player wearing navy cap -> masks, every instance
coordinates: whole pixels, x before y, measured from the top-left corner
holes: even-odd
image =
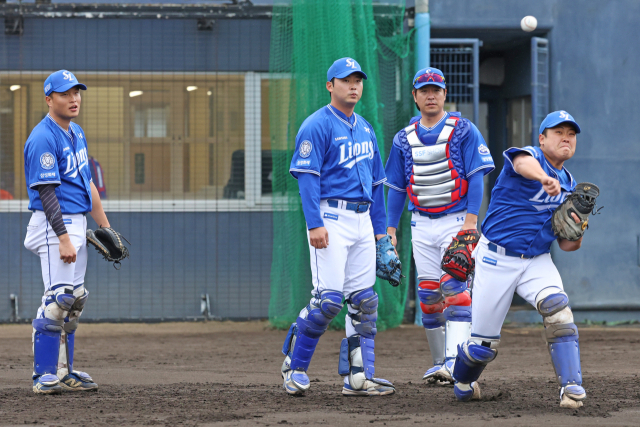
[[[411,119],[410,124],[395,135],[385,170],[388,181],[388,233],[396,244],[396,231],[408,194],[409,198],[408,209],[411,213],[412,246],[419,280],[418,291],[422,317],[434,365],[422,377],[430,383],[451,383],[451,369],[456,356],[457,345],[469,338],[471,317],[471,299],[466,281],[459,281],[441,270],[442,257],[454,237],[460,233],[476,233],[477,219],[483,195],[483,176],[494,169],[493,160],[482,136],[475,125],[455,112],[449,113],[443,110],[447,92],[445,77],[436,67],[418,70],[413,81],[413,97],[421,115]]]
[[[536,308],[543,317],[545,336],[560,388],[561,407],[579,408],[586,396],[582,383],[578,332],[560,276],[550,256],[550,248],[553,241],[558,240],[559,248],[565,251],[574,251],[580,248],[582,239],[571,241],[555,237],[552,227],[552,215],[568,194],[574,191],[576,183],[563,164],[574,155],[576,147],[576,134],[580,132],[580,127],[571,115],[564,111],[556,111],[546,117],[539,129],[539,147],[510,148],[504,152],[505,164],[493,190],[487,215],[482,225],[483,235],[474,254],[476,260],[472,331],[470,339],[459,347],[453,375],[456,382],[454,389],[457,398],[463,401],[480,398],[480,389],[476,381],[487,364],[495,358],[500,340],[500,331],[515,292]]]
[[[383,395],[395,393],[391,382],[374,377],[375,368],[374,339],[376,332],[378,297],[372,288],[376,278],[376,247],[374,239],[384,237],[386,221],[382,183],[386,180],[374,130],[366,120],[353,111],[363,93],[363,79],[368,78],[353,58],[340,58],[328,69],[326,87],[331,95],[331,103],[317,111],[304,121],[296,137],[296,146],[289,171],[297,179],[308,231],[313,287],[311,302],[300,312],[296,322],[291,325],[282,349],[286,357],[281,368],[285,391],[298,396],[309,389],[310,384],[307,371],[320,336],[325,332],[330,322],[343,309],[343,296],[348,307],[346,319],[346,337],[341,343],[339,372],[344,378],[343,395]]]
[[[25,174],[29,198],[29,210],[33,211],[24,244],[26,248],[40,257],[45,290],[41,305],[33,322],[33,344],[34,360],[33,389],[34,393],[51,394],[66,391],[84,391],[97,390],[98,386],[88,374],[73,369],[75,334],[79,319],[89,294],[83,285],[87,262],[86,229],[87,225],[85,216],[88,211],[99,226],[110,227],[97,191],[92,181],[88,160],[86,137],[81,127],[71,121],[79,115],[81,103],[80,90],[87,90],[86,86],[78,81],[72,73],[66,70],[60,70],[50,75],[44,83],[44,93],[49,112],[30,134],[24,147]]]

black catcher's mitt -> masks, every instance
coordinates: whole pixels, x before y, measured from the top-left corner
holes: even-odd
[[[590,214],[595,214],[596,199],[599,194],[599,188],[593,184],[584,182],[576,185],[575,189],[554,212],[552,218],[552,227],[555,235],[560,238],[572,241],[577,241],[583,236],[588,226],[588,219]],[[578,217],[579,221],[577,223],[571,214],[573,213]]]
[[[94,246],[99,253],[109,262],[113,262],[114,267],[118,270],[120,269],[120,261],[129,257],[129,252],[127,247],[123,244],[122,239],[131,244],[126,238],[116,231],[109,227],[106,227],[95,230],[87,229],[86,235],[88,243]]]
[[[441,269],[452,276],[455,279],[462,282],[466,282],[470,274],[472,274],[476,263],[472,257],[472,252],[476,246],[480,239],[480,235],[477,230],[470,229],[468,230],[462,230],[453,238],[452,242],[446,250],[441,263]]]

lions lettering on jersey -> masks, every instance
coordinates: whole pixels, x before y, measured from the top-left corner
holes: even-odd
[[[351,168],[358,162],[367,158],[372,160],[374,155],[373,141],[365,141],[363,142],[354,144],[350,142],[340,145],[340,159],[339,164],[346,168]],[[344,164],[345,162],[349,163]]]
[[[67,159],[67,167],[64,173],[65,176],[69,176],[71,178],[75,178],[80,170],[88,164],[88,155],[87,150],[88,149],[84,148],[76,153],[68,153],[66,157]]]
[[[502,171],[492,191],[488,212],[482,225],[482,231],[488,240],[510,250],[530,257],[548,253],[552,242],[556,239],[551,226],[551,218],[554,211],[575,188],[576,184],[570,173],[564,168],[559,170],[550,165],[539,147],[509,148],[503,154],[506,160]],[[518,174],[513,167],[513,157],[523,152],[535,158],[547,175],[558,180],[562,189],[561,193],[555,196],[548,195],[540,182],[527,179]]]

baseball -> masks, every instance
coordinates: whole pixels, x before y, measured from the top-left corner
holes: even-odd
[[[525,16],[521,21],[520,23],[522,30],[526,32],[530,32],[536,29],[537,25],[537,19],[533,16]]]

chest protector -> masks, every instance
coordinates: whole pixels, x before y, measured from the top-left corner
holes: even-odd
[[[454,112],[447,120],[443,129],[438,136],[435,145],[427,146],[420,141],[417,133],[418,121],[405,128],[406,140],[404,149],[405,161],[405,170],[407,174],[409,184],[407,188],[407,192],[411,201],[418,210],[434,214],[442,212],[456,205],[467,193],[468,183],[465,177],[461,154],[461,136],[469,125]]]

